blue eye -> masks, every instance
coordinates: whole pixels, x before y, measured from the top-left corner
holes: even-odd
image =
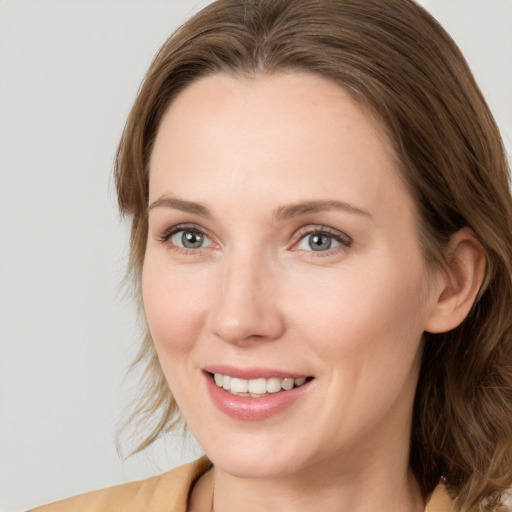
[[[327,233],[318,232],[314,232],[306,235],[302,238],[297,246],[298,249],[305,250],[311,250],[316,252],[325,251],[337,247],[342,244],[332,235]]]
[[[187,249],[197,249],[207,247],[211,244],[211,240],[202,232],[198,230],[190,229],[181,229],[181,230],[174,232],[170,238],[171,241],[175,246]]]
[[[294,248],[303,251],[322,253],[326,253],[334,249],[342,250],[347,249],[352,245],[352,240],[349,236],[342,232],[325,226],[311,226],[309,227],[304,227],[299,234],[299,239]]]

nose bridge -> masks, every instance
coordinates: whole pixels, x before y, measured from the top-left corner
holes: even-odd
[[[230,255],[224,258],[221,276],[222,281],[214,305],[209,314],[209,327],[212,332],[224,340],[231,343],[242,342],[249,339],[274,339],[281,334],[284,324],[279,311],[272,299],[273,270],[269,260],[263,253],[248,250],[232,251]]]

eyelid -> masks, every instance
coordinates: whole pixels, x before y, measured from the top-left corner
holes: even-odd
[[[191,223],[180,224],[174,225],[164,230],[160,233],[155,236],[156,239],[161,242],[165,242],[169,240],[173,235],[181,231],[185,231],[198,232],[205,235],[207,238],[211,239],[205,229],[198,225]]]
[[[340,245],[334,248],[328,249],[324,251],[318,251],[316,256],[326,255],[338,251],[343,251],[352,245],[352,238],[342,231],[323,225],[309,225],[301,228],[297,231],[293,237],[293,241],[290,249],[298,251],[303,249],[297,249],[297,244],[307,236],[318,234],[323,234],[334,238]],[[211,244],[214,248],[218,248],[219,246],[205,228],[195,223],[182,223],[170,227],[164,230],[159,234],[155,236],[156,240],[162,243],[168,243],[172,236],[181,231],[188,231],[200,233],[210,240]],[[179,251],[184,251],[196,254],[202,250],[212,248],[210,247],[203,247],[192,249],[182,247],[172,244],[173,249]],[[314,251],[304,251],[305,252],[316,252]]]
[[[155,239],[163,245],[169,250],[181,255],[190,256],[198,256],[202,255],[207,251],[218,248],[219,246],[209,234],[208,231],[199,225],[192,223],[183,223],[181,224],[173,225],[155,236]],[[189,248],[178,245],[172,242],[172,237],[181,231],[196,232],[201,234],[210,242],[207,246],[203,246],[195,248]]]
[[[352,238],[342,231],[323,225],[310,225],[304,227],[297,231],[296,235],[294,237],[294,241],[292,246],[292,250],[301,250],[296,248],[297,244],[305,238],[305,237],[316,234],[322,234],[330,236],[340,243],[340,246],[324,251],[318,251],[318,256],[327,254],[337,250],[345,250],[352,245]],[[304,251],[307,252],[315,252],[313,251]]]

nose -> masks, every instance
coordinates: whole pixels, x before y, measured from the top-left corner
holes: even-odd
[[[221,273],[222,282],[207,318],[207,326],[212,333],[226,342],[234,344],[239,343],[245,344],[249,341],[275,340],[283,334],[285,327],[285,322],[275,299],[275,281],[273,273],[269,267],[263,263],[261,258],[250,257],[236,261],[224,262],[224,267]]]

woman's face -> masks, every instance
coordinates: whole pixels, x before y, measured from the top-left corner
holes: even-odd
[[[149,233],[143,271],[143,298],[149,326],[165,376],[189,427],[216,466],[232,474],[247,477],[287,476],[320,465],[350,472],[371,461],[407,455],[412,404],[419,371],[422,335],[435,301],[430,271],[422,258],[413,203],[400,178],[387,135],[379,122],[338,86],[314,75],[292,74],[239,78],[218,74],[195,81],[176,98],[161,121],[150,164]]]

